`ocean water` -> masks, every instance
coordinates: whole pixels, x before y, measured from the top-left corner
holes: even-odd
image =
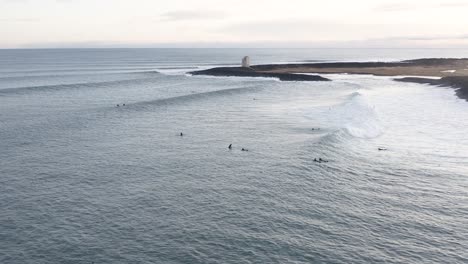
[[[453,89],[416,84],[398,83],[389,78],[364,75],[325,75],[334,82],[283,82],[267,78],[205,77],[187,75],[189,71],[223,65],[237,65],[243,55],[250,55],[254,64],[312,61],[393,60],[429,57],[466,57],[467,50],[358,50],[294,49],[91,49],[87,50],[0,50],[0,263],[354,263],[468,263],[468,102],[457,98]],[[328,162],[313,162],[320,157]]]

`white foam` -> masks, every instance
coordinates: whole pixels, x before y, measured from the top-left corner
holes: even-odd
[[[443,77],[435,76],[428,76],[412,75],[400,75],[396,76],[392,76],[391,79],[400,78],[417,78],[432,79],[437,80],[442,78]]]
[[[274,81],[281,82],[279,78],[275,77],[260,77],[240,76],[222,76],[202,75],[194,75],[187,73],[185,73],[185,76],[190,77],[198,78],[213,79],[220,79],[239,80],[259,81]]]
[[[324,125],[334,130],[343,130],[351,136],[359,138],[374,138],[380,136],[384,131],[384,130],[376,110],[375,106],[371,104],[365,90],[361,89],[347,95],[344,102],[335,106],[327,107],[329,109],[318,112],[317,109],[311,110],[306,114],[306,117]]]
[[[382,134],[383,130],[381,123],[376,111],[375,106],[371,105],[366,96],[359,92],[355,92],[350,95],[351,99],[340,108],[338,110],[343,117],[344,121],[343,125],[347,132],[353,136],[361,138],[373,138],[377,137]]]

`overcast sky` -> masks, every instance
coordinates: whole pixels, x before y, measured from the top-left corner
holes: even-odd
[[[404,1],[378,0],[0,0],[0,48],[65,47],[268,47],[445,47],[468,47],[468,0],[408,0]]]

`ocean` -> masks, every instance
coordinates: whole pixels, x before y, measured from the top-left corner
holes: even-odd
[[[268,78],[210,77],[188,75],[190,71],[219,66],[239,66],[242,57],[249,54],[253,64],[338,61],[386,61],[430,57],[466,57],[468,50],[414,49],[47,49],[41,50],[0,50],[0,263],[96,263],[468,263],[468,102],[457,98],[454,89],[418,84],[394,82],[392,78],[366,75],[324,75],[333,82],[283,82]]]

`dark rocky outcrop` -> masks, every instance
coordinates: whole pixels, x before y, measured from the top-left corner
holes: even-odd
[[[423,78],[417,77],[412,77],[398,78],[393,80],[404,82],[408,82],[441,86],[451,87],[456,89],[456,93],[459,98],[464,99],[468,101],[468,76],[447,76],[449,77],[444,77],[440,79]]]
[[[256,77],[277,78],[282,81],[330,81],[329,79],[316,75],[297,74],[291,73],[271,73],[258,71],[253,68],[237,67],[219,67],[205,70],[190,72],[190,74],[195,75],[223,76],[248,77]]]

